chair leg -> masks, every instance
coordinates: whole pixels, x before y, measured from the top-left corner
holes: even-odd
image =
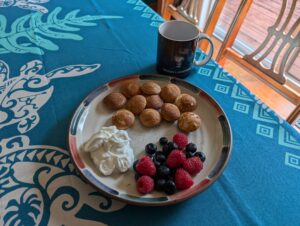
[[[225,52],[227,48],[231,48],[237,36],[241,26],[253,1],[254,0],[241,0],[241,2],[237,12],[236,13],[231,24],[223,41],[220,49],[218,54],[216,58],[216,61],[220,61],[223,56],[224,58],[224,50]]]
[[[298,104],[291,114],[289,116],[287,119],[287,120],[290,124],[294,122],[300,114],[300,104]]]
[[[224,50],[222,54],[222,56],[219,56],[219,60],[218,62],[223,68],[225,66],[226,60],[226,51],[228,50]]]
[[[207,19],[205,27],[203,31],[205,33],[209,35],[210,36],[212,36],[220,16],[224,7],[226,0],[218,0],[217,2],[216,0],[211,11],[208,18]],[[204,51],[206,51],[208,47],[208,42],[203,42],[201,43],[200,44],[200,48]]]
[[[159,2],[158,7],[160,4],[161,10],[161,16],[166,20],[170,20],[171,18],[171,14],[169,9],[169,5],[171,4],[175,4],[174,3],[175,0],[157,0],[159,1],[158,4]],[[160,2],[162,3],[159,3]]]
[[[165,1],[163,0],[157,0],[157,10],[158,14],[162,15],[163,13],[164,6],[163,6]]]

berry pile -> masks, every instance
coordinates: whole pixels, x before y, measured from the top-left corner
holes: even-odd
[[[198,174],[202,170],[204,161],[207,158],[203,152],[197,152],[197,146],[193,143],[188,143],[188,137],[182,133],[176,133],[173,137],[173,141],[169,141],[166,137],[159,138],[159,143],[163,150],[158,150],[157,145],[150,143],[145,146],[145,151],[147,155],[144,156],[140,159],[135,161],[133,167],[136,173],[135,178],[137,182],[136,184],[138,192],[145,194],[152,192],[155,188],[158,191],[163,191],[169,195],[174,194],[178,190],[184,190],[189,188],[194,184],[192,177]]]

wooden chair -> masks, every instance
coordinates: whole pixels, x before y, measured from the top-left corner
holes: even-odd
[[[241,0],[239,7],[231,23],[227,33],[222,44],[220,48],[221,51],[215,59],[220,59],[220,53],[222,53],[227,47],[232,45],[237,35],[242,23],[243,22],[252,3],[252,0]],[[216,26],[225,4],[227,0],[216,0],[208,17],[204,30],[202,31],[212,37]],[[178,12],[177,8],[173,5],[175,0],[161,0],[162,12],[163,19],[170,20],[172,17],[178,20],[183,20],[187,21],[188,19]],[[208,42],[202,42],[199,47],[206,52],[208,46]]]
[[[300,104],[298,104],[291,114],[289,116],[287,119],[288,122],[290,123],[294,123],[296,120],[300,120],[299,118],[300,114]]]
[[[300,112],[300,98],[299,93],[288,86],[288,71],[291,67],[300,51],[300,18],[298,17],[292,26],[287,30],[289,24],[295,11],[297,0],[292,1],[290,9],[287,8],[287,0],[283,0],[280,12],[277,19],[274,24],[268,28],[268,33],[265,39],[257,49],[251,53],[246,55],[242,55],[233,50],[232,47],[234,40],[231,40],[227,42],[223,49],[221,49],[216,60],[222,65],[224,65],[226,59],[229,58],[239,63],[266,81],[291,100],[296,106],[294,110],[288,118],[287,121],[292,124],[299,116]],[[267,58],[271,51],[275,51],[273,59],[270,59],[270,65],[266,65],[262,62]],[[280,43],[279,48],[275,48],[278,43]]]

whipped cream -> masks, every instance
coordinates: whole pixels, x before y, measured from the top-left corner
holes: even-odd
[[[127,132],[124,130],[120,130],[113,126],[108,127],[102,127],[99,132],[93,135],[83,146],[83,150],[86,152],[90,152],[90,155],[94,163],[99,169],[102,174],[106,176],[110,175],[114,172],[118,172],[122,173],[127,171],[132,165],[134,161],[134,156],[133,151],[130,145],[130,139]]]

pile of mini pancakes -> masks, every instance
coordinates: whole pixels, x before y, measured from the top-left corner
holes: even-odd
[[[127,82],[121,85],[118,92],[113,92],[107,95],[103,100],[104,104],[110,109],[115,111],[112,116],[112,123],[119,129],[127,129],[134,126],[136,116],[138,117],[141,124],[148,128],[159,126],[162,120],[172,123],[177,122],[179,129],[187,133],[197,130],[201,125],[201,120],[199,115],[193,112],[197,107],[197,102],[195,98],[188,94],[182,93],[180,88],[175,84],[169,83],[161,87],[160,85],[152,81],[147,81],[141,84],[136,81],[130,81],[132,82]]]

